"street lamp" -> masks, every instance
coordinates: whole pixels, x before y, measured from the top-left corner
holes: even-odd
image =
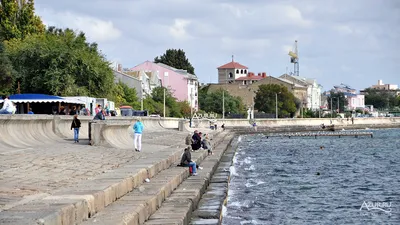
[[[278,119],[278,97],[277,99],[278,94],[281,94],[281,92],[277,93],[275,93],[276,97],[276,119]]]
[[[333,115],[333,110],[332,99],[337,99],[337,97],[332,97],[331,95],[330,99],[331,107],[331,120]]]
[[[163,91],[164,91],[163,96],[163,116],[165,119],[166,115],[165,117],[166,111],[166,90],[167,86],[165,78],[168,78],[168,72],[164,72],[164,77],[163,81],[165,85]]]
[[[222,101],[223,99],[222,106],[223,106],[222,111],[222,115],[223,113],[222,118],[224,121],[225,117],[225,101],[224,97],[225,99],[224,93],[225,91],[223,87],[223,97]],[[225,68],[225,87],[226,89],[227,77],[227,71]]]

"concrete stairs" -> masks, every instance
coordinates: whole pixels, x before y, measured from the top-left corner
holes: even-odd
[[[203,178],[204,173],[209,173],[208,168],[198,171],[199,176],[189,176],[189,171],[187,167],[178,167],[179,160],[173,163],[169,168],[161,171],[152,178],[149,183],[144,183],[131,191],[106,207],[81,224],[84,225],[94,224],[99,225],[139,225],[143,224],[161,207],[163,203],[174,191],[183,182],[188,178],[193,180],[197,177]],[[199,164],[206,158],[207,159],[212,157],[207,157],[207,151],[201,150],[197,152],[192,152],[192,159]],[[215,144],[222,147],[226,144],[227,138],[231,139],[231,136],[227,136],[228,132],[224,132],[215,137],[214,140]],[[172,212],[168,212],[169,216]]]
[[[160,208],[163,203],[180,184],[189,177],[189,171],[187,167],[176,167],[180,160],[177,160],[168,168],[159,172],[148,183],[146,182],[135,188],[130,192],[119,198],[117,200],[106,207],[81,224],[84,225],[94,224],[99,225],[121,225],[125,224],[134,225],[144,224],[149,218],[153,214]],[[192,159],[198,164],[202,162],[207,155],[207,151],[201,150],[197,152],[192,152]],[[214,141],[216,145],[226,141],[227,132],[224,132],[215,137]],[[204,173],[207,169],[198,171],[199,175]]]
[[[66,225],[73,224],[90,223],[94,218],[99,218],[108,211],[117,212],[111,210],[120,207],[126,207],[121,203],[123,197],[133,199],[130,204],[136,205],[135,210],[141,215],[140,220],[143,223],[159,206],[162,202],[182,181],[188,177],[188,168],[176,167],[183,152],[184,145],[176,145],[157,153],[143,158],[132,164],[126,165],[122,167],[107,171],[89,180],[85,180],[72,186],[62,188],[50,193],[38,196],[20,204],[16,205],[9,209],[0,212],[0,224],[9,225],[20,225],[41,224],[46,225],[61,224]],[[202,151],[192,154],[193,159],[199,162],[207,155],[207,151]],[[217,145],[228,132],[224,132],[215,135],[214,141]],[[146,178],[151,179],[150,183],[143,183]],[[119,224],[114,221],[107,224]],[[99,219],[97,219],[95,224],[100,224]],[[118,203],[112,205],[117,199]]]
[[[229,135],[223,140],[221,145],[217,146],[214,150],[214,155],[210,156],[203,160],[202,165],[204,169],[200,172],[198,176],[192,176],[181,183],[177,189],[173,191],[171,195],[162,203],[160,208],[153,214],[149,218],[144,224],[147,225],[166,225],[189,224],[192,216],[193,212],[197,207],[210,182],[213,175],[216,171],[221,158],[233,139],[233,135]],[[198,223],[201,224],[208,224],[206,223]]]

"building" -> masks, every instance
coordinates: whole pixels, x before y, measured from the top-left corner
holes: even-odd
[[[142,90],[144,98],[145,98],[151,94],[154,88],[163,86],[161,80],[157,71],[146,72],[142,70],[138,71],[126,71],[125,73],[141,81]]]
[[[128,86],[130,88],[134,88],[136,91],[137,96],[140,100],[141,99],[146,96],[145,95],[146,92],[150,91],[146,86],[147,82],[145,82],[137,78],[122,72],[113,70],[114,78],[114,82],[117,83],[121,82]]]
[[[382,80],[378,80],[378,84],[376,85],[372,85],[371,87],[372,89],[381,90],[398,90],[398,85],[394,84],[384,84]]]
[[[177,69],[161,63],[156,63],[147,61],[130,69],[130,72],[135,71],[142,71],[147,74],[157,74],[158,77],[162,85],[168,88],[176,99],[179,101],[187,101],[193,110],[198,110],[198,80],[197,76],[189,73],[185,70]],[[155,78],[152,79],[155,80]]]
[[[232,57],[232,61],[217,68],[218,72],[218,83],[222,84],[225,83],[234,83],[236,79],[243,77],[247,77],[248,73],[248,67],[244,66],[237,62],[234,62],[233,58]]]
[[[252,72],[250,72],[246,75],[248,76],[243,76],[236,79],[235,82],[236,83],[243,85],[249,85],[259,81],[267,77],[267,76],[265,72],[261,73],[258,73],[258,75],[256,75]]]
[[[331,91],[335,93],[343,93],[346,99],[348,104],[346,109],[348,110],[365,109],[365,96],[362,94],[358,94],[356,90],[352,88],[348,85],[342,83],[341,85],[336,85]]]
[[[368,89],[373,89],[382,92],[390,93],[397,96],[400,96],[400,90],[396,84],[385,84],[381,81],[383,80],[378,80],[378,81],[377,85],[373,85]],[[360,94],[367,94],[367,89],[363,90],[360,90]]]
[[[298,84],[294,84],[284,79],[274,77],[270,76],[266,76],[266,77],[252,84],[244,85],[241,83],[234,83],[222,84],[224,83],[216,84],[210,84],[209,87],[208,92],[212,92],[221,89],[228,91],[229,94],[233,96],[241,97],[243,102],[249,109],[253,109],[254,103],[254,99],[259,86],[263,84],[276,84],[285,86],[288,90],[288,91],[293,93],[295,97],[299,99],[303,99],[306,95],[307,91],[307,87]]]
[[[302,99],[306,108],[310,109],[315,111],[320,109],[322,104],[321,101],[322,87],[321,85],[317,83],[316,79],[307,78],[285,74],[284,74],[279,77],[299,85],[307,87],[307,92],[306,97]]]

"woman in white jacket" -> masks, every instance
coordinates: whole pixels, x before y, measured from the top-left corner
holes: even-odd
[[[15,107],[14,107],[12,102],[8,99],[8,96],[4,96],[4,100],[2,109],[0,110],[0,114],[13,114],[13,111],[15,114]]]

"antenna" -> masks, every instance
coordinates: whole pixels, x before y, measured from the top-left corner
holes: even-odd
[[[232,55],[232,62],[234,62],[234,55]]]

